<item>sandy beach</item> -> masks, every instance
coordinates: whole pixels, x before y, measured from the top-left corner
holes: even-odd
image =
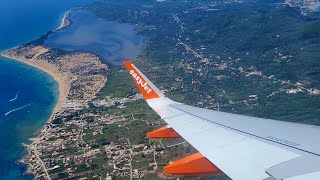
[[[53,119],[52,117],[58,112],[63,105],[67,99],[70,88],[70,83],[69,79],[71,79],[68,74],[64,74],[59,71],[56,67],[56,66],[47,62],[48,61],[40,60],[26,59],[8,56],[3,53],[1,53],[1,55],[7,58],[26,64],[34,67],[50,75],[54,80],[58,82],[59,88],[59,96],[58,101],[48,121],[49,122]]]

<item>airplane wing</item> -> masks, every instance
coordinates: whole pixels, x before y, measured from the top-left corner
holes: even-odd
[[[209,172],[205,170],[208,165],[205,163],[210,163],[213,169],[215,166],[215,171],[209,171],[218,173],[222,171],[232,179],[241,180],[275,179],[296,180],[320,180],[320,127],[316,126],[265,119],[221,112],[189,106],[181,103],[175,102],[164,96],[162,92],[134,65],[129,61],[125,61],[125,65],[146,101],[153,110],[167,123],[169,128],[176,133],[171,137],[181,136],[195,148],[199,151],[198,155],[205,158],[205,161],[195,161],[196,155],[189,158],[177,162],[164,168],[166,173],[191,175],[196,174],[205,174]],[[185,162],[189,166],[182,166]],[[163,129],[154,132],[162,131]]]

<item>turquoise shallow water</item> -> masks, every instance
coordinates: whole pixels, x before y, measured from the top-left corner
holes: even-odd
[[[22,175],[27,167],[16,162],[23,156],[24,150],[20,143],[26,142],[28,138],[34,136],[38,130],[42,127],[49,117],[57,101],[58,95],[58,84],[47,74],[34,68],[15,61],[0,57],[0,136],[1,140],[0,147],[0,179],[32,179],[32,177]],[[94,0],[81,0],[73,1],[57,0],[53,1],[31,0],[0,0],[0,51],[10,48],[29,41],[38,37],[46,32],[59,26],[62,18],[65,12],[77,6],[87,4]],[[15,109],[17,111],[10,111]]]
[[[1,179],[30,179],[30,177],[21,176],[26,167],[16,163],[17,160],[20,159],[24,150],[21,144],[27,140],[27,138],[35,134],[38,129],[44,124],[49,117],[55,104],[57,101],[58,94],[57,90],[58,84],[49,76],[43,72],[36,69],[14,61],[3,58],[0,61],[0,78],[1,82],[0,93],[0,135],[1,139],[0,154],[0,175]],[[10,111],[16,109],[18,111]]]

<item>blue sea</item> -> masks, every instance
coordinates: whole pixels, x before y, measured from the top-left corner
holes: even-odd
[[[32,176],[24,176],[23,174],[27,167],[16,162],[23,157],[25,151],[21,144],[28,143],[28,138],[34,137],[47,120],[52,112],[58,98],[58,84],[47,74],[34,68],[12,60],[0,56],[0,136],[1,140],[0,145],[0,179],[32,179]],[[25,43],[38,37],[48,31],[58,27],[65,12],[78,6],[81,6],[95,1],[93,0],[79,0],[73,1],[57,0],[53,1],[33,0],[0,0],[0,51]]]

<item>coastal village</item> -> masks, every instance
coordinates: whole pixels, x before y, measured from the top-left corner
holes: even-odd
[[[139,131],[134,123],[143,121],[139,118],[139,112],[132,113],[124,115],[110,114],[101,115],[98,113],[90,111],[86,112],[79,112],[79,107],[77,102],[73,108],[68,105],[68,108],[61,107],[65,110],[59,112],[52,123],[45,126],[40,135],[28,149],[30,155],[23,160],[31,164],[30,171],[36,174],[36,179],[47,179],[78,178],[99,179],[103,178],[110,179],[117,177],[129,179],[136,178],[140,179],[148,174],[151,175],[155,174],[158,169],[158,164],[157,160],[165,153],[164,147],[159,144],[137,139],[142,135],[131,131]],[[101,107],[112,107],[112,104],[119,104],[116,109],[126,109],[125,103],[137,101],[141,99],[140,95],[138,94],[128,98],[113,98],[107,97],[109,103],[105,104],[106,100],[93,101]],[[159,122],[154,121],[155,125],[149,125],[156,128]],[[142,126],[148,125],[143,122]],[[187,144],[180,144],[184,146]]]

